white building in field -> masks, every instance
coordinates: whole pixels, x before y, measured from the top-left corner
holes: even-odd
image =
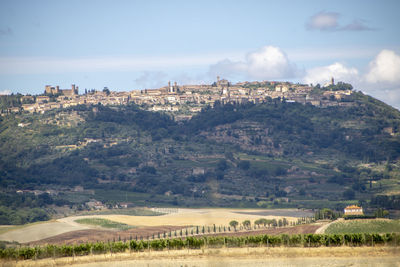
[[[354,205],[349,205],[351,206],[347,206],[344,210],[344,215],[363,215],[363,211],[362,207],[361,207]]]

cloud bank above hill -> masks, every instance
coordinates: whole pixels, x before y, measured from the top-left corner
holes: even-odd
[[[297,69],[294,63],[289,60],[286,54],[279,47],[271,46],[265,46],[256,51],[248,53],[243,61],[232,61],[229,59],[222,60],[215,64],[210,66],[209,72],[213,77],[220,75],[228,78],[242,76],[240,77],[251,79],[283,79],[292,78],[296,76]]]
[[[327,66],[318,67],[307,70],[303,81],[308,84],[323,84],[329,81],[332,76],[335,80],[342,81],[351,81],[358,80],[359,73],[356,68],[347,67],[341,63],[337,62]]]
[[[373,61],[370,62],[369,66],[369,70],[365,77],[366,81],[370,83],[378,83],[380,82],[396,84],[400,83],[400,56],[393,51],[384,49],[380,52]]]

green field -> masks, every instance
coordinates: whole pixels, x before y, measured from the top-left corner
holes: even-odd
[[[81,224],[82,224],[98,226],[105,228],[120,230],[127,230],[135,227],[126,224],[113,221],[107,219],[97,218],[85,218],[83,219],[78,219],[74,221]]]
[[[383,233],[396,232],[400,232],[400,220],[377,219],[371,220],[366,220],[353,220],[336,222],[332,224],[326,229],[325,233],[330,234],[356,233]]]

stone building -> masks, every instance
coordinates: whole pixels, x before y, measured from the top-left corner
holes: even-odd
[[[79,87],[74,84],[72,84],[71,87],[71,89],[60,89],[58,85],[54,87],[55,86],[47,85],[45,87],[45,94],[55,95],[56,94],[60,94],[71,97],[79,94],[78,89],[79,91]]]

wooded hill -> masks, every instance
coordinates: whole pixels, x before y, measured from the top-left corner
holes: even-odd
[[[400,112],[393,108],[369,96],[354,92],[352,107],[332,107],[322,108],[270,99],[267,103],[237,105],[216,103],[214,107],[208,107],[188,121],[177,123],[167,114],[145,111],[135,105],[109,107],[103,106],[79,106],[47,112],[43,114],[11,114],[0,118],[0,152],[1,202],[0,219],[8,216],[16,211],[6,203],[6,199],[14,199],[17,206],[32,208],[31,199],[36,207],[43,207],[43,202],[54,205],[68,204],[72,207],[78,207],[90,198],[109,203],[125,201],[140,205],[221,206],[248,207],[328,207],[340,209],[349,203],[361,202],[364,206],[400,209]],[[56,194],[43,198],[29,194],[16,194],[16,190],[53,190]],[[77,194],[67,190],[79,185],[94,190],[94,195]]]

